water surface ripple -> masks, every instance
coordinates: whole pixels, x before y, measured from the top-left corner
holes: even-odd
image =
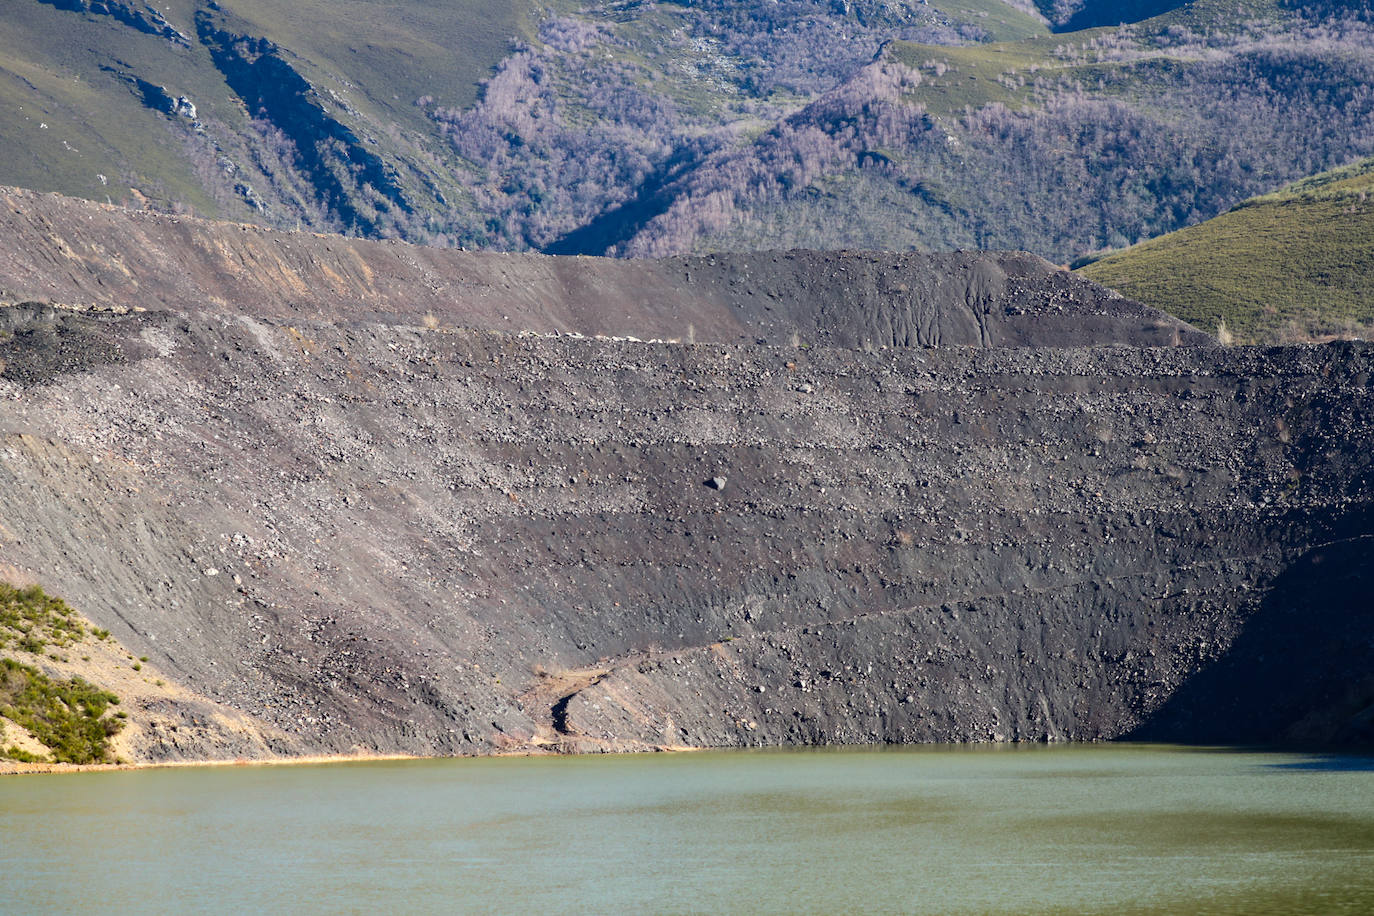
[[[1364,914],[1374,912],[1374,759],[1117,745],[1010,749],[925,748],[882,751],[739,752],[609,757],[449,760],[268,768],[204,768],[0,779],[0,909],[5,912],[298,913],[377,912],[735,912]]]

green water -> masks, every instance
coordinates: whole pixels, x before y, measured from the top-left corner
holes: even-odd
[[[189,769],[0,779],[0,912],[308,913],[587,912],[1229,913],[1374,913],[1374,758],[1249,753],[1115,746],[1005,750],[921,749],[894,751],[723,753],[595,758],[483,759],[278,768]]]

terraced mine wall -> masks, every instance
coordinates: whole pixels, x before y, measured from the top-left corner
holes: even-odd
[[[877,350],[604,341],[378,323],[288,322],[263,316],[76,311],[31,305],[0,310],[0,576],[42,582],[197,695],[245,713],[279,738],[263,751],[465,753],[544,747],[585,750],[721,745],[1182,737],[1198,740],[1356,740],[1369,737],[1372,636],[1369,600],[1373,349],[1361,343],[1292,348],[909,348]],[[157,710],[146,757],[213,756],[215,740],[171,702]]]
[[[115,669],[130,700],[126,757],[153,760],[364,752],[450,753],[786,744],[1146,738],[1208,742],[1356,742],[1374,738],[1374,620],[1371,616],[1374,349],[1359,343],[1272,349],[1220,348],[1189,327],[1023,254],[768,253],[639,263],[440,251],[159,216],[17,191],[0,196],[0,466],[0,579],[46,586],[116,637],[104,669],[70,658],[56,674],[100,677]]]

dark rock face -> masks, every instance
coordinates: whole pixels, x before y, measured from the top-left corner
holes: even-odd
[[[1137,22],[1183,6],[1179,0],[1116,0],[1112,2],[1089,2],[1069,4],[1060,2],[1055,5],[1061,8],[1072,5],[1078,7],[1067,19],[1047,10],[1060,31],[1072,31]]]
[[[1258,608],[1227,652],[1193,678],[1131,736],[1147,740],[1254,744],[1281,741],[1303,744],[1340,743],[1374,745],[1374,536],[1368,534],[1318,545],[1289,565],[1258,604]],[[1374,522],[1366,518],[1355,530],[1374,531]]]
[[[370,749],[441,753],[546,744],[588,750],[670,745],[1109,738],[1158,724],[1157,735],[1181,734],[1169,699],[1240,652],[1272,601],[1311,580],[1300,561],[1313,550],[1354,550],[1369,528],[1372,349],[1361,345],[1279,349],[908,349],[879,352],[758,346],[676,345],[437,331],[382,325],[285,324],[247,316],[145,314],[86,320],[86,334],[117,342],[125,358],[9,384],[0,393],[0,552],[5,565],[51,584],[123,641],[190,685],[293,733],[308,750]],[[1256,709],[1254,738],[1283,738],[1304,709],[1273,719]],[[0,352],[11,363],[26,344],[15,336]],[[725,490],[701,486],[728,467]]]
[[[1355,344],[1270,349],[1148,346],[1202,335],[1021,255],[778,254],[648,262],[471,255],[133,215],[17,194],[0,218],[15,229],[0,246],[0,286],[45,281],[51,294],[102,308],[0,307],[0,576],[40,581],[192,690],[250,714],[291,753],[366,750],[447,753],[523,748],[618,750],[666,746],[1149,737],[1190,740],[1358,740],[1370,734],[1368,556],[1374,483],[1374,346]],[[688,324],[698,344],[586,338],[590,332],[648,335]]]
[[[101,325],[69,310],[59,309],[45,303],[25,302],[0,310],[0,343],[9,357],[0,366],[0,378],[24,386],[52,381],[58,376],[86,370],[108,363],[125,361],[125,350]]]

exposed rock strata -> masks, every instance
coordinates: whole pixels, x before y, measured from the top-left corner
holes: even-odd
[[[1200,670],[1224,657],[1290,564],[1314,551],[1358,549],[1370,531],[1371,349],[1359,345],[1269,350],[1149,349],[966,349],[859,351],[530,338],[385,325],[287,325],[258,317],[150,314],[71,317],[52,333],[105,342],[86,365],[37,358],[19,334],[1,348],[0,553],[6,564],[59,590],[88,615],[188,685],[296,735],[305,749],[447,753],[552,744],[568,747],[1116,737],[1142,724]],[[1337,640],[1368,637],[1368,608],[1358,608]],[[1292,722],[1273,720],[1262,734],[1279,738]]]
[[[11,194],[0,220],[15,229],[0,246],[0,286],[87,305],[0,307],[0,575],[44,583],[196,696],[240,710],[270,739],[225,753],[478,752],[541,747],[597,751],[687,745],[1149,737],[1252,740],[1368,740],[1374,699],[1367,658],[1374,628],[1366,593],[1374,470],[1373,347],[1361,344],[1269,349],[1137,346],[1200,335],[1019,255],[775,255],[643,263],[462,254],[169,220]],[[639,337],[698,320],[697,344],[586,339],[561,332],[621,332],[619,314]],[[921,313],[916,333],[875,334],[882,320]],[[1081,346],[1011,348],[1046,334]],[[786,345],[792,337],[859,347]]]

